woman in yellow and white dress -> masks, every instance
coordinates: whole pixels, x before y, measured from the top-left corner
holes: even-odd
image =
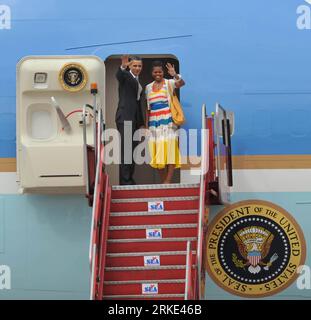
[[[164,68],[162,62],[156,60],[152,65],[152,76],[154,81],[146,86],[146,96],[148,108],[148,129],[150,130],[149,149],[151,160],[150,165],[154,168],[158,169],[162,183],[170,183],[174,172],[174,168],[180,168],[180,153],[178,143],[178,135],[176,131],[178,128],[173,121],[170,109],[170,92],[181,87],[185,84],[181,76],[176,73],[174,66],[169,63],[166,64],[168,72],[174,79],[164,79]]]

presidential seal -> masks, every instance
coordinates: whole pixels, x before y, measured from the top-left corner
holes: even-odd
[[[299,266],[304,264],[306,252],[304,236],[298,224],[290,214],[280,207],[270,202],[255,200],[249,200],[236,203],[226,208],[215,217],[207,232],[207,270],[211,278],[221,287],[230,293],[245,297],[255,298],[273,295],[283,290],[295,281],[298,276],[296,271]]]
[[[63,88],[68,91],[73,92],[77,92],[83,89],[86,85],[88,78],[87,73],[83,66],[77,63],[71,63],[63,66],[63,67],[59,73],[59,80]]]

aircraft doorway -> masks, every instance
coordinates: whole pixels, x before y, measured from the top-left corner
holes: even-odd
[[[105,60],[106,72],[106,88],[105,92],[106,106],[106,128],[116,128],[115,120],[115,116],[118,104],[118,82],[115,75],[121,63],[121,55],[114,55],[109,57]],[[144,89],[145,85],[153,81],[151,74],[151,65],[154,60],[161,60],[165,66],[167,62],[174,64],[176,70],[179,74],[179,62],[173,55],[139,55],[143,60],[143,69],[140,75],[140,82]],[[135,171],[134,178],[137,184],[155,184],[160,183],[160,179],[157,170],[152,168],[147,163],[142,165],[135,165]],[[106,167],[112,185],[119,185],[119,165],[115,164],[111,164]],[[175,170],[175,172],[172,181],[174,183],[180,183],[180,170]],[[143,96],[142,110],[144,117],[146,112],[146,105],[145,96]],[[166,71],[165,73],[165,78],[170,78]]]

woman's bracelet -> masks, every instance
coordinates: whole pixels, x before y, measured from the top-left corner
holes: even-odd
[[[175,81],[180,81],[182,78],[183,77],[179,74],[176,74],[174,77]],[[175,77],[178,76],[178,78]]]

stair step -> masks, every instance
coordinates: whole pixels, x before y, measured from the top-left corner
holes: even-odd
[[[117,226],[113,226],[109,227],[108,238],[111,239],[116,239],[146,238],[146,234],[148,229],[161,229],[162,236],[163,238],[178,237],[195,237],[197,234],[197,224],[163,224],[159,225],[135,225]]]
[[[115,199],[111,201],[111,212],[122,212],[143,211],[148,211],[148,202],[159,202],[163,200],[164,210],[184,210],[197,209],[198,211],[199,205],[199,197],[195,196],[189,197],[178,197],[156,198],[146,198],[140,199],[142,198]]]
[[[134,284],[153,283],[185,283],[185,279],[159,279],[155,280],[136,280],[118,281],[104,281],[104,284],[107,285],[111,285],[130,284]]]
[[[157,242],[161,242],[180,241],[196,241],[197,238],[195,237],[182,237],[178,238],[171,238],[167,239],[165,238],[147,239],[108,239],[108,243],[133,243],[138,242],[145,243],[143,242],[149,243],[153,242],[153,243]]]
[[[171,184],[155,184],[135,185],[116,185],[112,186],[112,190],[114,191],[121,190],[151,190],[160,189],[158,190],[165,189],[174,189],[193,188],[199,188],[201,184],[197,183],[193,184],[181,183],[173,183]]]
[[[147,185],[125,186],[112,186],[112,199],[129,198],[136,198],[138,194],[143,198],[161,197],[174,196],[199,196],[199,184],[167,184],[165,185],[159,184],[155,185]]]
[[[147,251],[154,252],[155,248],[159,251],[176,251],[185,250],[187,245],[187,241],[192,241],[192,250],[196,249],[196,245],[197,237],[187,237],[185,238],[177,238],[155,239],[157,240],[149,239],[108,239],[107,244],[107,253],[134,252],[149,252]]]
[[[156,229],[160,228],[175,229],[182,228],[180,229],[191,228],[196,228],[198,224],[194,223],[192,224],[168,224],[148,225],[132,225],[114,226],[110,226],[109,229],[110,231],[123,230],[137,230],[154,229],[152,228]]]
[[[113,199],[112,198],[111,203],[128,203],[147,202],[156,202],[160,201],[167,202],[181,201],[192,200],[199,200],[199,196],[174,196],[170,197],[162,197],[142,198],[129,198]]]
[[[139,283],[127,283],[127,281],[121,282],[116,283],[109,281],[104,282],[104,286],[103,295],[137,295],[142,294],[147,295],[151,294],[152,288],[157,291],[157,294],[184,294],[185,290],[185,282],[173,282],[175,281],[167,282],[162,282],[152,281],[139,281]],[[149,293],[143,291],[149,289]]]
[[[169,210],[161,212],[136,211],[130,212],[125,211],[123,212],[110,212],[109,224],[110,226],[123,225],[126,223],[126,225],[145,225],[164,224],[187,223],[197,223],[198,219],[198,209],[187,210]]]
[[[167,255],[186,255],[187,253],[187,251],[157,251],[155,252],[139,252],[121,253],[107,253],[107,257],[115,258],[120,257],[138,257],[148,255],[158,255],[162,256]],[[196,252],[194,249],[191,253],[196,254]]]
[[[184,269],[187,267],[184,265],[170,265],[166,266],[160,266],[152,267],[138,266],[134,266],[128,267],[130,266],[122,267],[105,267],[105,271],[136,271],[155,270],[173,270],[171,269],[177,270]],[[194,268],[194,265],[193,266]]]
[[[186,265],[186,254],[174,255],[164,255],[158,254],[156,255],[148,253],[144,256],[118,257],[106,257],[106,267],[131,266],[144,266],[155,264],[163,266],[168,265]]]
[[[116,281],[137,280],[149,280],[160,279],[158,280],[165,279],[178,279],[185,278],[185,272],[186,266],[171,265],[173,266],[147,267],[105,267],[104,280],[107,281]]]
[[[127,212],[111,212],[110,215],[112,217],[116,217],[123,216],[121,217],[138,216],[143,216],[170,215],[181,215],[198,214],[198,210],[197,209],[194,209],[190,210],[167,210],[160,212],[139,211]]]
[[[199,197],[178,197],[179,199],[175,198],[173,201],[171,197],[170,200],[164,200],[164,210],[168,211],[173,210],[188,210],[199,209]],[[145,199],[139,199],[145,201],[122,201],[127,199],[116,199],[111,202],[111,212],[120,212],[143,211],[148,211],[148,202],[145,197]],[[151,202],[158,202],[163,201],[158,199]],[[137,200],[133,198],[132,200]]]
[[[135,299],[136,300],[142,300],[151,299],[156,300],[154,299],[161,300],[184,300],[184,294],[166,294],[150,295],[145,294],[143,295],[104,295],[103,298],[104,300],[108,299],[127,300]]]

